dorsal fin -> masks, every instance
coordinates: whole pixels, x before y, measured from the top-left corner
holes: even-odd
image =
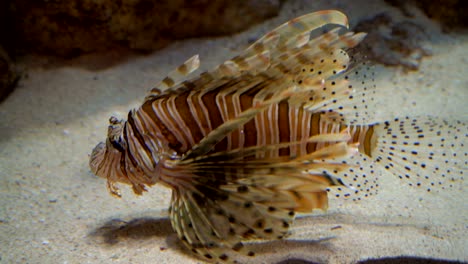
[[[181,82],[185,77],[199,68],[200,62],[198,53],[190,58],[173,70],[146,95],[145,101],[149,99],[149,98],[153,98],[159,96],[163,92],[173,87]]]

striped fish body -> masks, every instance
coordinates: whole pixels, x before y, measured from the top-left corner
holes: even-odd
[[[128,142],[128,135],[132,135],[137,141],[131,149],[136,149],[138,153],[128,153],[136,160],[140,160],[142,156],[151,156],[150,160],[156,160],[163,156],[180,159],[212,131],[230,120],[234,120],[241,113],[253,107],[255,101],[261,101],[256,98],[262,87],[255,87],[247,90],[237,89],[232,92],[231,85],[235,87],[239,84],[231,82],[207,93],[197,92],[188,90],[175,94],[170,94],[146,101],[138,110],[130,112],[125,126],[124,140]],[[347,129],[350,134],[349,143],[359,143],[360,151],[370,156],[373,125],[345,125],[329,120],[328,115],[322,112],[311,112],[285,100],[271,105],[244,124],[240,125],[231,132],[226,134],[207,154],[242,148],[276,145],[283,143],[284,147],[259,153],[262,157],[277,158],[282,156],[295,157],[311,153],[328,145],[328,142],[308,142],[309,138],[323,134],[339,133]],[[146,171],[155,171],[154,163],[147,163]],[[261,79],[258,83],[272,82]],[[300,144],[286,144],[295,142]]]
[[[347,50],[354,47],[366,36],[362,33],[340,32],[340,26],[310,40],[310,31],[330,23],[347,28],[347,17],[337,11],[321,11],[293,19],[267,34],[241,53],[212,70],[186,81],[181,79],[198,68],[199,62],[198,56],[192,57],[172,72],[148,94],[142,106],[129,112],[126,121],[111,117],[106,141],[97,145],[91,154],[90,167],[95,174],[106,179],[111,193],[120,197],[116,182],[130,184],[136,194],[142,194],[146,187],[159,183],[173,189],[170,210],[171,224],[183,243],[193,252],[209,261],[234,262],[240,255],[255,256],[241,242],[250,239],[278,239],[286,236],[296,213],[327,208],[327,190],[331,189],[339,196],[367,196],[375,193],[378,186],[374,165],[380,163],[392,173],[416,186],[422,186],[430,190],[440,186],[452,186],[462,178],[467,166],[460,151],[464,146],[466,137],[458,134],[468,130],[464,122],[449,122],[437,119],[397,119],[379,124],[370,123],[368,112],[374,101],[372,96],[375,91],[372,72],[365,62],[359,63],[348,55]],[[444,172],[441,179],[432,176],[440,170],[441,163],[450,165],[452,169]],[[450,152],[436,147],[452,146]]]
[[[176,94],[172,93],[148,100],[137,111],[131,111],[128,116],[128,121],[124,123],[122,133],[123,141],[127,142],[128,148],[127,156],[134,171],[142,170],[144,175],[151,176],[141,183],[152,185],[158,181],[173,187],[177,178],[164,177],[157,173],[164,164],[153,161],[164,160],[180,160],[195,146],[212,131],[231,120],[235,120],[238,115],[252,107],[261,88],[255,87],[246,91],[236,90],[231,93],[224,93],[225,90],[231,90],[229,86],[237,83],[230,82],[207,93],[196,92],[188,90]],[[358,143],[360,150],[370,156],[371,142],[373,131],[372,125],[344,125],[328,120],[326,112],[313,113],[285,100],[271,105],[244,124],[240,125],[227,134],[204,155],[209,155],[226,151],[254,147],[283,146],[272,150],[259,151],[255,154],[257,158],[269,158],[273,160],[282,157],[293,158],[312,153],[336,142],[310,142],[309,138],[316,136],[330,134],[338,134],[346,129],[349,134],[348,143]],[[260,82],[268,82],[266,79]]]

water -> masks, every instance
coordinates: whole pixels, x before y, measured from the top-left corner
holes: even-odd
[[[210,68],[236,53],[227,49],[228,43],[247,43],[246,38],[255,30],[230,38],[184,41],[148,56],[134,58],[124,63],[99,71],[90,71],[77,66],[33,67],[28,70],[29,77],[21,79],[19,86],[0,106],[0,224],[1,261],[7,263],[100,263],[105,262],[132,263],[194,263],[199,261],[187,253],[171,229],[165,214],[171,193],[163,187],[153,187],[143,197],[135,197],[129,188],[122,188],[123,199],[115,199],[108,194],[104,181],[92,175],[88,168],[88,156],[92,148],[105,135],[108,117],[115,114],[125,118],[127,110],[139,105],[147,90],[171,69],[195,53],[200,53],[202,67]],[[255,245],[259,254],[258,261],[278,262],[286,258],[305,259],[322,263],[347,263],[374,257],[406,255],[467,261],[466,249],[466,224],[468,216],[463,182],[460,190],[444,191],[430,194],[407,186],[391,175],[382,172],[379,195],[357,203],[341,199],[331,198],[328,212],[316,212],[314,217],[301,217],[293,227],[294,234],[289,241]],[[468,78],[465,73],[468,63],[465,57],[468,40],[467,34],[440,34],[431,22],[424,23],[432,35],[434,56],[424,59],[419,71],[406,74],[390,69],[377,69],[378,82],[381,86],[379,98],[384,105],[376,110],[376,121],[409,114],[416,116],[428,114],[465,120],[468,113],[466,105]],[[286,6],[282,16],[294,17],[294,8],[302,7],[298,1]],[[288,19],[284,17],[264,26],[268,29]],[[355,19],[352,7],[348,7],[347,15]]]

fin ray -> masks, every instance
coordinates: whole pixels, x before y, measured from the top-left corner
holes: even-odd
[[[182,64],[172,71],[149,92],[146,97],[145,101],[151,98],[159,96],[163,92],[171,88],[180,83],[183,79],[185,77],[199,68],[200,63],[199,54],[193,56],[187,60]]]
[[[467,167],[467,154],[465,144],[466,144],[468,127],[466,123],[459,121],[452,121],[431,117],[423,117],[413,118],[405,117],[407,118],[397,119],[375,126],[374,130],[376,135],[374,137],[375,143],[375,147],[372,154],[376,161],[389,171],[410,185],[426,189],[428,191],[436,191],[448,188],[463,188],[463,182]]]

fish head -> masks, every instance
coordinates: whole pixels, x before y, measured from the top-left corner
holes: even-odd
[[[143,191],[146,191],[145,184],[149,184],[148,180],[143,171],[136,166],[134,166],[130,160],[128,145],[123,136],[123,132],[126,122],[123,120],[119,120],[112,116],[109,121],[108,134],[107,138],[105,142],[100,142],[93,150],[90,156],[89,166],[92,172],[99,177],[107,179],[107,187],[111,194],[119,197],[121,196],[119,188],[114,184],[118,182],[132,185],[133,189],[136,194],[142,194]]]

